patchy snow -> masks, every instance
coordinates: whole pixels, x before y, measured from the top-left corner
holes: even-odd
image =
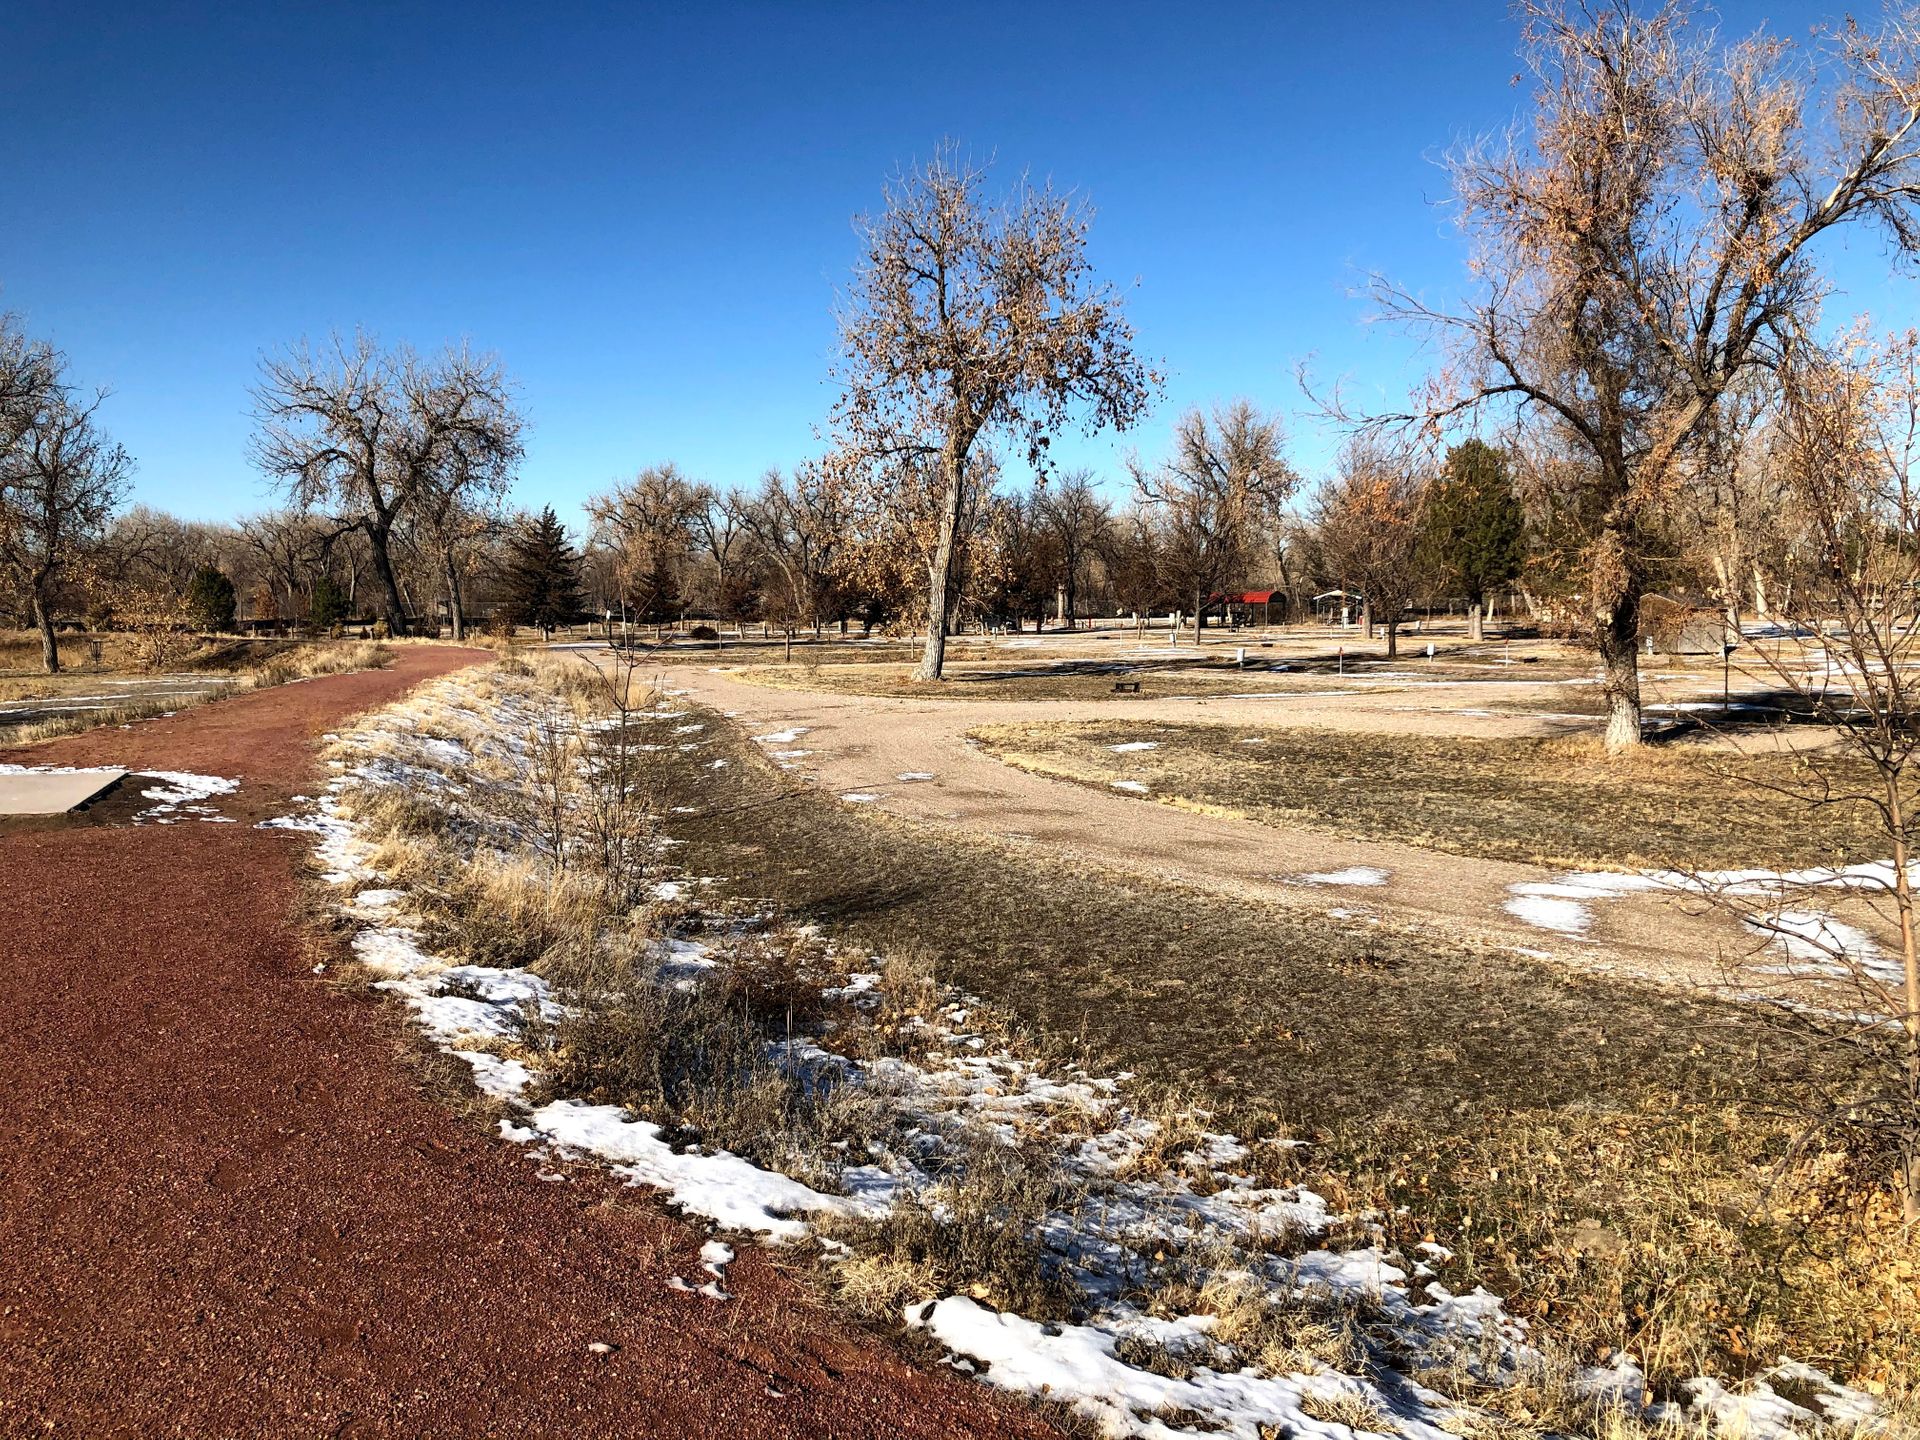
[[[1135,741],[1118,744],[1106,747],[1113,752],[1120,754],[1142,752],[1155,750],[1159,748],[1159,742],[1145,741]]]
[[[849,792],[843,794],[839,797],[843,802],[855,804],[877,803],[882,797],[878,794],[867,792]]]
[[[215,823],[232,823],[231,818],[220,815],[207,801],[237,792],[240,782],[235,779],[187,772],[128,770],[128,780],[158,782],[141,788],[141,797],[155,803],[135,812],[133,824],[171,824],[186,819]],[[0,773],[72,774],[91,767],[0,764]]]
[[[902,782],[923,782],[935,780],[936,776],[933,772],[924,772],[911,771],[899,773],[895,778]]]
[[[1503,909],[1516,918],[1535,927],[1574,937],[1584,936],[1592,922],[1592,912],[1578,900],[1558,896],[1534,894],[1517,894],[1504,902]]]
[[[1167,1343],[1190,1340],[1190,1354],[1206,1355],[1211,1349],[1203,1319],[1114,1327],[1091,1325],[1042,1325],[1013,1314],[996,1312],[967,1297],[955,1296],[907,1307],[906,1322],[925,1330],[949,1350],[986,1367],[987,1381],[1001,1388],[1068,1404],[1100,1425],[1104,1433],[1166,1440],[1194,1433],[1187,1421],[1173,1422],[1174,1415],[1207,1417],[1209,1431],[1250,1438],[1273,1433],[1350,1440],[1358,1434],[1397,1434],[1409,1440],[1450,1440],[1451,1433],[1435,1423],[1407,1415],[1366,1380],[1329,1374],[1268,1376],[1251,1371],[1220,1373],[1198,1364],[1187,1378],[1174,1378],[1126,1364],[1114,1351],[1128,1333]],[[1382,1430],[1356,1432],[1343,1425],[1315,1419],[1302,1407],[1313,1395],[1342,1392],[1372,1403],[1382,1417]]]
[[[1246,1365],[1210,1337],[1211,1315],[1151,1319],[1134,1308],[1142,1266],[1161,1251],[1228,1257],[1204,1262],[1282,1295],[1362,1297],[1407,1349],[1479,1338],[1509,1356],[1525,1351],[1526,1333],[1485,1290],[1456,1296],[1437,1281],[1446,1246],[1423,1244],[1412,1258],[1373,1244],[1343,1251],[1300,1249],[1344,1218],[1368,1230],[1368,1217],[1338,1217],[1313,1190],[1263,1183],[1253,1144],[1208,1130],[1172,1163],[1159,1159],[1162,1121],[1133,1109],[1123,1076],[1103,1077],[1022,1057],[975,1013],[982,1007],[955,992],[909,1017],[918,1034],[909,1055],[830,1049],[840,1029],[771,1043],[768,1057],[808,1084],[866,1086],[887,1105],[891,1128],[857,1154],[815,1157],[803,1180],[669,1133],[617,1107],[562,1095],[531,1108],[542,1051],[529,1034],[533,1022],[566,1014],[542,978],[526,969],[452,963],[429,952],[401,891],[386,885],[340,799],[346,786],[391,784],[438,792],[484,845],[538,855],[542,841],[510,818],[530,767],[526,697],[498,678],[483,704],[460,675],[434,684],[442,703],[471,706],[472,745],[418,733],[407,716],[377,717],[343,740],[333,784],[306,812],[265,824],[310,834],[327,876],[349,890],[340,910],[360,925],[352,946],[379,986],[405,1002],[428,1037],[467,1063],[481,1092],[509,1107],[501,1137],[526,1147],[541,1179],[565,1180],[553,1160],[590,1158],[725,1231],[781,1244],[813,1236],[819,1220],[874,1217],[936,1185],[951,1140],[1051,1148],[1069,1190],[1085,1190],[1087,1200],[1044,1215],[1031,1232],[1049,1261],[1083,1296],[1080,1324],[1042,1325],[959,1296],[921,1296],[905,1314],[986,1383],[1065,1402],[1117,1434],[1165,1438],[1195,1430],[1252,1440],[1264,1432],[1315,1440],[1355,1440],[1355,1432],[1309,1413],[1335,1393],[1378,1410],[1383,1427],[1408,1440],[1439,1440],[1468,1418],[1442,1398],[1396,1376],[1390,1394],[1362,1376],[1277,1374]],[[723,964],[724,952],[697,938],[698,914],[657,946],[659,984],[693,987]],[[825,992],[857,1012],[889,1000],[877,957],[845,956],[841,980]],[[669,1280],[675,1290],[723,1302],[734,1246],[716,1237],[701,1247],[699,1275]],[[1562,876],[1548,892],[1512,898],[1583,907],[1635,878]],[[1774,1397],[1761,1386],[1739,1396],[1700,1390],[1697,1410],[1747,1404],[1761,1438],[1777,1433]],[[1142,1339],[1167,1347],[1183,1360],[1178,1380],[1120,1360],[1121,1346]],[[1300,878],[1312,884],[1380,885],[1388,872],[1362,865]],[[690,882],[660,880],[655,896],[684,901]],[[1628,1383],[1611,1370],[1596,1385]]]
[[[1864,930],[1820,911],[1784,909],[1747,916],[1743,922],[1749,930],[1769,938],[1793,963],[1778,968],[1788,973],[1825,975],[1832,977],[1863,976],[1893,987],[1905,983],[1902,964],[1884,951]]]
[[[1596,904],[1633,894],[1664,893],[1728,903],[1750,931],[1769,938],[1791,961],[1810,962],[1809,973],[1863,974],[1893,985],[1902,979],[1899,968],[1864,931],[1807,903],[1822,891],[1890,893],[1898,877],[1891,861],[1873,861],[1844,866],[1782,871],[1759,868],[1692,873],[1672,870],[1630,872],[1565,872],[1548,881],[1515,883],[1502,908],[1527,924],[1573,937],[1584,937],[1591,928]],[[1911,880],[1920,880],[1920,861],[1909,867]]]
[[[471,1066],[476,1087],[491,1098],[506,1101],[520,1101],[535,1074],[521,1060],[498,1057],[483,1051],[458,1049],[455,1054]]]
[[[564,1154],[588,1154],[607,1162],[622,1178],[663,1191],[676,1206],[735,1231],[764,1235],[778,1243],[802,1239],[811,1231],[801,1216],[812,1214],[855,1215],[861,1208],[847,1198],[822,1194],[791,1178],[759,1168],[727,1152],[677,1152],[662,1139],[659,1125],[627,1117],[619,1106],[589,1104],[575,1100],[556,1100],[530,1112],[507,1138],[552,1146]]]
[[[753,736],[754,740],[763,744],[789,745],[796,741],[803,735],[809,732],[810,727],[796,726],[784,730]]]
[[[1327,886],[1353,886],[1372,887],[1385,885],[1391,877],[1391,871],[1372,866],[1356,865],[1335,871],[1302,874],[1297,878],[1304,884]]]
[[[1120,780],[1110,782],[1111,788],[1132,793],[1145,794],[1149,793],[1149,787],[1141,782],[1130,780]]]
[[[238,780],[186,772],[140,771],[135,773],[142,778],[158,780],[162,784],[142,790],[143,797],[154,800],[161,806],[178,806],[202,801],[216,796],[233,793],[238,787]]]

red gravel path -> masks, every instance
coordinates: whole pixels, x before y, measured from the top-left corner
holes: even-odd
[[[112,763],[240,777],[241,791],[216,803],[243,823],[0,831],[0,1434],[89,1436],[754,1437],[1047,1435],[1038,1418],[967,1382],[924,1374],[814,1306],[758,1252],[742,1247],[725,1304],[687,1298],[665,1288],[673,1274],[696,1276],[700,1234],[636,1193],[584,1174],[565,1184],[539,1183],[524,1155],[424,1097],[396,1053],[404,1039],[395,1011],[316,981],[290,924],[301,862],[300,838],[248,824],[314,781],[312,737],[470,658],[473,652],[404,646],[391,670],[284,686],[127,729],[97,731],[1,758],[38,763]]]

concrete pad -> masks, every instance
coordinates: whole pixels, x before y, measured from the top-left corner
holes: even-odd
[[[72,810],[92,800],[128,773],[123,769],[102,768],[59,772],[24,772],[0,773],[0,816],[56,815]]]

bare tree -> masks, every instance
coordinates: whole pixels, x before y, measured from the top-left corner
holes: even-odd
[[[48,347],[29,341],[0,318],[0,576],[22,597],[41,638],[44,671],[54,675],[60,667],[53,613],[57,585],[87,550],[99,541],[123,496],[133,466],[129,455],[100,431],[95,416],[104,394],[84,398],[66,381],[60,357]]]
[[[1468,147],[1450,165],[1478,292],[1462,310],[1441,312],[1385,284],[1378,291],[1387,312],[1451,337],[1455,367],[1414,414],[1373,418],[1434,424],[1493,403],[1545,414],[1586,457],[1592,526],[1585,552],[1585,607],[1604,672],[1609,747],[1637,745],[1641,738],[1636,642],[1651,530],[1721,400],[1750,370],[1775,364],[1783,341],[1810,322],[1824,289],[1809,249],[1823,233],[1857,220],[1880,222],[1905,252],[1920,244],[1920,27],[1903,11],[1874,36],[1848,25],[1814,61],[1766,34],[1727,44],[1691,31],[1685,0],[1640,15],[1624,0],[1523,0],[1525,60],[1534,80],[1530,134]]]
[[[280,597],[277,603],[287,620],[296,620],[308,611],[314,581],[327,559],[326,522],[302,511],[289,509],[265,512],[244,518],[239,526],[243,543],[252,551],[269,587]]]
[[[1409,452],[1378,437],[1356,437],[1343,448],[1337,476],[1320,492],[1315,509],[1321,560],[1328,577],[1344,589],[1357,586],[1364,597],[1369,623],[1385,625],[1388,658],[1397,657],[1397,627],[1423,586],[1417,559],[1421,532],[1420,509],[1423,475]]]
[[[835,489],[826,483],[817,467],[805,466],[786,479],[776,470],[768,470],[752,497],[736,497],[732,507],[761,564],[780,578],[764,597],[767,616],[781,620],[788,639],[790,659],[793,630],[803,623],[817,629],[830,605],[837,601],[836,579],[839,573],[839,550],[847,541],[850,528]]]
[[[910,453],[894,455],[883,467],[872,459],[835,451],[812,468],[847,529],[834,553],[834,575],[841,594],[863,596],[871,613],[882,613],[896,621],[915,615],[929,616],[928,585],[942,549],[946,550],[942,619],[949,636],[962,628],[967,617],[978,612],[979,589],[973,583],[1000,562],[985,526],[993,517],[992,498],[1001,479],[998,457],[989,446],[977,444],[968,456],[957,507],[950,509],[946,477],[937,457]]]
[[[429,361],[406,347],[384,354],[371,337],[359,333],[350,344],[336,336],[321,353],[304,343],[285,355],[266,359],[255,391],[254,461],[303,508],[329,507],[337,531],[356,530],[366,536],[384,619],[396,635],[408,629],[408,609],[394,559],[396,530],[423,506],[430,491],[457,494],[493,486],[520,459],[523,422],[514,407],[512,389],[497,357],[473,354],[465,345],[450,346]]]
[[[496,446],[468,443],[467,437],[457,437],[422,477],[413,518],[421,548],[435,559],[448,608],[451,638],[458,642],[466,636],[465,579],[488,546],[507,531],[503,510],[513,477],[512,468],[523,454],[516,435],[509,444]]]
[[[11,457],[61,385],[62,360],[48,343],[28,337],[14,316],[0,312],[0,457]]]
[[[700,507],[691,523],[696,545],[706,565],[711,568],[711,603],[717,617],[738,621],[752,600],[751,576],[744,562],[747,536],[738,507],[710,486],[701,486],[698,492]]]
[[[1093,558],[1102,532],[1110,522],[1110,506],[1098,496],[1091,471],[1081,469],[1064,474],[1035,493],[1034,500],[1041,522],[1052,538],[1056,550],[1065,621],[1070,629],[1076,621],[1082,579],[1089,561]]]
[[[1172,455],[1156,469],[1132,464],[1136,496],[1159,518],[1161,543],[1158,551],[1168,589],[1192,600],[1197,643],[1210,597],[1230,586],[1244,584],[1261,554],[1268,525],[1301,481],[1284,456],[1284,435],[1279,417],[1261,412],[1247,400],[1236,400],[1207,414],[1191,409],[1178,422]]]
[[[1677,546],[1697,587],[1721,602],[1729,644],[1741,642],[1744,613],[1750,612],[1764,622],[1776,619],[1775,600],[1792,609],[1793,589],[1817,554],[1818,544],[1803,523],[1793,485],[1779,462],[1778,427],[1782,397],[1776,375],[1768,372],[1730,395],[1703,434],[1698,458],[1669,517]]]
[[[1134,613],[1137,632],[1144,628],[1145,620],[1164,593],[1166,566],[1162,560],[1163,540],[1155,515],[1138,503],[1115,515],[1096,541],[1097,552],[1106,570],[1108,583],[1119,606]]]
[[[1138,357],[1116,292],[1095,280],[1085,250],[1091,211],[1084,202],[1020,180],[997,202],[985,198],[985,170],[962,160],[949,143],[926,165],[901,174],[887,189],[884,210],[860,223],[864,250],[841,321],[843,394],[834,413],[846,453],[868,463],[876,489],[911,481],[928,467],[940,482],[937,524],[928,547],[927,641],[914,678],[930,681],[942,677],[958,534],[974,449],[983,436],[1005,433],[1043,473],[1051,435],[1079,411],[1090,428],[1127,428],[1141,416],[1159,379]]]
[[[645,468],[633,477],[588,500],[586,508],[594,526],[592,544],[613,554],[621,597],[641,619],[667,620],[679,608],[684,567],[693,543],[694,529],[705,507],[705,491],[670,462]]]
[[[1913,336],[1845,359],[1805,345],[1793,347],[1780,367],[1783,397],[1772,438],[1773,462],[1817,548],[1819,572],[1751,649],[1762,672],[1837,743],[1800,751],[1793,779],[1775,786],[1807,804],[1810,825],[1831,814],[1844,824],[1865,809],[1889,852],[1886,863],[1688,878],[1718,906],[1732,909],[1772,945],[1737,965],[1737,988],[1768,1005],[1776,1024],[1824,1046],[1843,1048],[1863,1081],[1808,1118],[1808,1135],[1834,1129],[1869,1138],[1901,1202],[1906,1226],[1920,1225],[1920,953],[1913,874],[1920,833],[1920,647],[1920,476],[1920,337]],[[1864,931],[1833,914],[1836,901],[1860,905],[1899,938],[1890,956]]]

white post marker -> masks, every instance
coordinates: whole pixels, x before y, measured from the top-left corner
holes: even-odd
[[[1431,663],[1435,656],[1435,647],[1432,642],[1428,642],[1425,649],[1426,657]]]
[[[1237,647],[1236,652],[1236,664],[1237,668],[1244,669],[1246,657],[1246,651],[1245,647]]]

